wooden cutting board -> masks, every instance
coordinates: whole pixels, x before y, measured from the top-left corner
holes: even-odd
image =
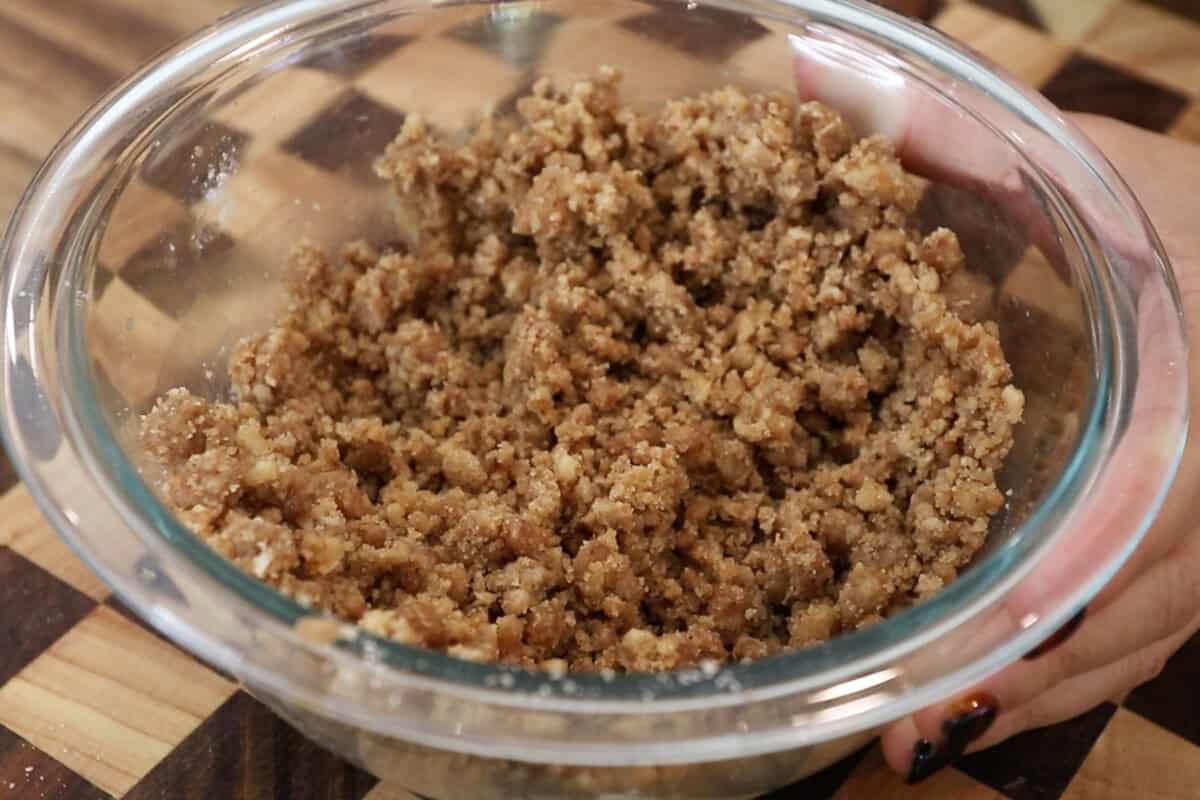
[[[0,576],[0,798],[320,798],[324,800],[411,798],[306,741],[230,681],[163,640],[121,607],[48,529],[4,458],[0,461]],[[1062,2],[1058,0],[892,0],[895,8],[933,23],[1008,67],[1065,108],[1108,114],[1183,138],[1200,140],[1200,2],[1184,0]],[[1200,797],[1200,706],[1195,681],[1200,669],[1200,639],[1183,650],[1157,680],[1080,718],[1012,741],[912,789],[903,787],[872,748],[773,798],[1008,798],[1030,800],[1154,797],[1164,800]],[[23,188],[54,141],[102,91],[172,41],[243,5],[239,0],[2,0],[0,12],[0,217],[7,219]],[[331,80],[344,80],[346,73],[330,66]],[[399,48],[370,57],[400,57]],[[646,47],[670,47],[651,38]]]

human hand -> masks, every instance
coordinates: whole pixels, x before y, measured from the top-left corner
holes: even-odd
[[[966,698],[922,711],[891,725],[881,737],[886,762],[911,780],[920,780],[961,754],[993,746],[1018,733],[1070,719],[1155,677],[1169,658],[1200,629],[1200,538],[1193,523],[1192,495],[1200,486],[1200,448],[1188,445],[1173,489],[1150,531],[1123,568],[1053,644],[987,678]],[[918,173],[987,193],[1003,205],[1010,176],[1003,165],[980,163],[979,151],[955,134],[970,135],[945,107],[914,91],[895,76],[873,70],[870,64],[851,64],[800,51],[796,72],[802,96],[822,99],[843,110],[864,129],[884,132],[895,142],[907,165]],[[1183,299],[1188,327],[1194,338],[1200,326],[1200,206],[1189,198],[1200,181],[1200,148],[1104,118],[1073,115],[1073,119],[1121,172],[1151,218],[1172,262]],[[1187,373],[1193,412],[1200,397],[1200,364],[1193,352]],[[1150,396],[1135,412],[1152,435],[1156,401]],[[1139,323],[1152,323],[1153,311],[1139,309]],[[952,725],[958,741],[945,743]],[[1138,481],[1132,470],[1118,480]],[[1007,210],[1020,217],[1023,209],[1010,206]]]

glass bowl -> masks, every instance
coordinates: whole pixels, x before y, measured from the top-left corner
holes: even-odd
[[[868,4],[825,0],[555,0],[501,3],[424,0],[297,0],[265,4],[226,19],[165,54],[104,98],[59,144],[25,195],[3,243],[3,431],[30,492],[60,533],[122,599],[177,643],[234,675],[304,731],[386,779],[431,797],[746,797],[799,779],[858,747],[889,721],[952,695],[1026,653],[1080,609],[1131,553],[1160,505],[1187,436],[1186,341],[1176,288],[1160,244],[1133,196],[1097,150],[1045,100],[942,36]],[[369,177],[372,161],[412,111],[448,131],[468,125],[488,107],[505,114],[536,74],[572,76],[608,63],[625,71],[625,96],[639,106],[729,83],[795,92],[801,62],[842,77],[799,87],[842,109],[866,132],[896,135],[878,109],[900,99],[949,123],[926,127],[910,164],[927,178],[920,224],[951,226],[962,238],[970,269],[952,286],[965,316],[996,320],[1028,407],[1001,484],[1009,496],[986,549],[957,582],[933,599],[883,623],[816,647],[754,663],[657,675],[549,675],[463,661],[372,637],[352,626],[313,622],[312,612],[223,562],[175,520],[140,477],[136,422],[159,392],[179,385],[214,398],[228,393],[223,367],[231,343],[268,325],[283,300],[278,272],[291,245],[303,236],[328,247],[355,238],[394,240],[398,224],[385,186]]]

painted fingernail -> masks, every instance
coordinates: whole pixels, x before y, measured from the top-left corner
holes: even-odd
[[[960,757],[968,745],[982,737],[995,721],[998,711],[998,702],[994,696],[985,692],[977,692],[961,699],[947,708],[947,717],[943,725],[943,734],[951,749],[956,749]]]
[[[1068,640],[1078,629],[1084,620],[1088,609],[1085,607],[1073,617],[1066,624],[1047,639],[1024,656],[1024,660],[1032,660],[1040,657],[1050,652]]]
[[[947,715],[942,727],[942,742],[936,749],[930,741],[921,739],[914,746],[913,756],[907,780],[909,784],[919,783],[962,757],[970,744],[983,736],[993,723],[998,713],[998,703],[992,695],[980,692],[967,696],[947,707]]]
[[[939,753],[934,748],[931,742],[925,739],[918,739],[914,746],[912,761],[906,781],[910,785],[919,783],[945,766],[937,757]]]

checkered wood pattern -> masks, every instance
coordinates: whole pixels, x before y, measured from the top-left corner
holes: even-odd
[[[0,585],[0,797],[156,800],[168,798],[298,798],[414,800],[305,740],[234,684],[143,626],[72,554],[42,519],[8,463],[0,461]],[[470,18],[450,18],[438,35],[415,38],[400,32],[369,37],[336,59],[320,58],[275,77],[254,91],[279,92],[308,107],[307,122],[295,128],[229,113],[185,143],[184,150],[216,146],[255,156],[256,190],[241,197],[239,216],[224,228],[206,223],[206,176],[172,152],[151,161],[125,199],[132,211],[101,249],[100,303],[143,306],[149,325],[136,332],[93,329],[108,388],[136,405],[156,389],[128,365],[161,358],[192,301],[171,276],[156,282],[150,254],[163,234],[217,249],[272,224],[262,186],[281,198],[317,187],[357,203],[363,179],[327,154],[330,112],[398,125],[406,113],[420,111],[449,126],[463,120],[438,117],[439,99],[513,98],[529,84],[528,66],[539,53],[554,51],[559,62],[589,66],[598,59],[585,30],[549,13],[512,47],[497,48]],[[1200,638],[1180,652],[1158,679],[1073,721],[1018,737],[914,788],[903,787],[871,747],[800,785],[771,794],[772,800],[876,798],[1066,800],[1148,797],[1171,800],[1200,797]],[[947,31],[1042,90],[1064,109],[1099,112],[1200,143],[1200,3],[1189,0],[890,0],[889,5]],[[172,40],[242,4],[241,0],[91,0],[85,15],[74,0],[8,0],[0,5],[0,107],[23,109],[0,120],[0,216],[6,216],[51,142],[106,87]],[[691,54],[680,42],[677,30],[649,0],[645,9],[621,18],[620,48],[630,60],[654,65],[686,91]],[[768,30],[756,26],[716,25],[711,43],[731,63],[756,63]],[[386,144],[365,127],[341,132],[349,148],[371,153]],[[417,92],[390,76],[417,68],[447,76]],[[466,71],[484,78],[468,83],[454,77]],[[1019,266],[1008,277],[1016,286],[1024,279]],[[52,92],[37,77],[55,75]],[[238,198],[237,176],[225,190]]]

